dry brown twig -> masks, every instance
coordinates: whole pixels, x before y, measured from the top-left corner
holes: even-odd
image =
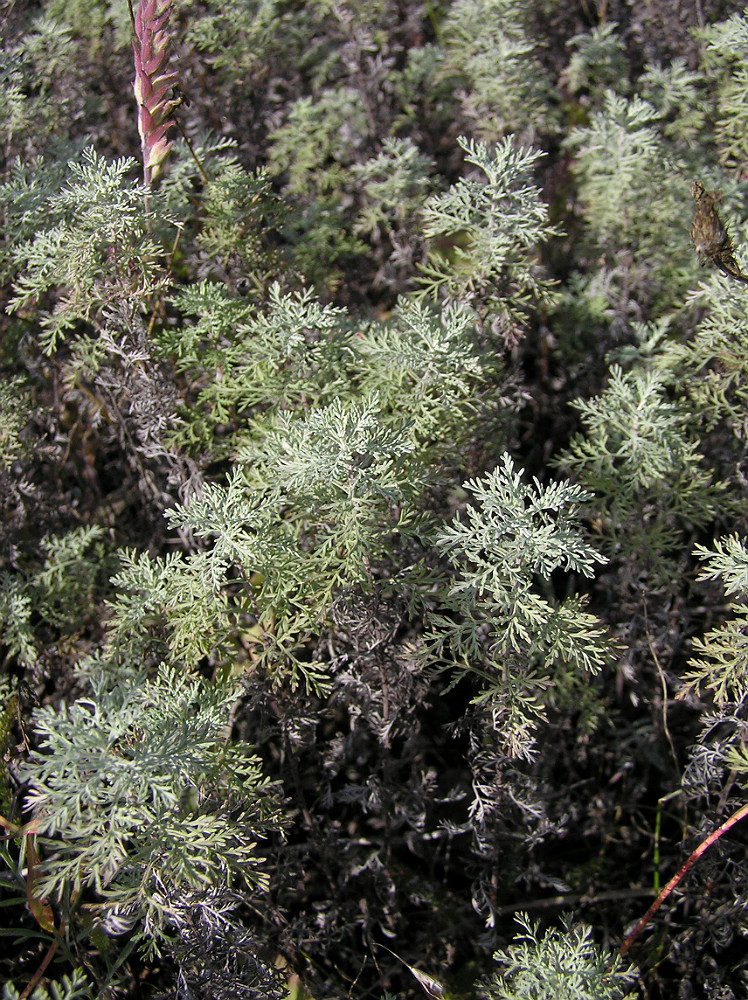
[[[748,283],[748,276],[743,274],[735,258],[732,241],[720,217],[717,206],[721,199],[721,191],[708,192],[701,181],[695,179],[690,186],[690,192],[696,203],[690,233],[693,245],[697,251],[702,266],[709,262],[713,264],[726,275],[744,283]]]

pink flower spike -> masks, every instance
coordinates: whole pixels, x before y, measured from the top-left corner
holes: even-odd
[[[140,0],[135,16],[135,38],[133,42],[135,74],[133,88],[138,108],[138,124],[144,168],[144,181],[147,187],[155,180],[161,165],[173,143],[165,140],[165,133],[176,122],[167,119],[177,102],[168,98],[168,92],[178,79],[178,73],[170,66],[168,48],[170,38],[168,24],[172,9],[171,0]]]

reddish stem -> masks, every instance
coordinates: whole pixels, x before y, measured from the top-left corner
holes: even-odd
[[[709,847],[733,826],[748,814],[748,803],[746,803],[700,843],[669,882],[663,887],[652,904],[630,933],[625,938],[620,948],[620,954],[624,956],[635,940],[665,900],[679,883],[693,864],[702,856]]]
[[[61,940],[65,922],[63,918],[59,934],[55,937],[50,946],[40,965],[23,991],[19,996],[19,1000],[26,1000],[39,982],[44,974],[56,951]]]

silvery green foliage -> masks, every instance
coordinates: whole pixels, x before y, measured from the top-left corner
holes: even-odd
[[[320,629],[335,601],[351,587],[371,591],[377,580],[397,577],[400,587],[416,586],[421,570],[409,554],[406,571],[398,564],[403,547],[420,544],[424,522],[422,492],[436,477],[426,469],[457,455],[475,419],[475,393],[493,362],[481,357],[474,344],[474,320],[470,310],[453,304],[440,312],[424,303],[401,301],[391,319],[352,330],[343,311],[316,303],[311,293],[285,294],[271,285],[267,309],[259,311],[209,282],[180,297],[181,306],[198,317],[184,326],[178,344],[181,368],[204,375],[199,403],[207,443],[217,422],[230,422],[236,431],[222,443],[236,465],[226,484],[205,484],[188,502],[169,511],[170,524],[206,540],[201,551],[160,557],[124,552],[110,627],[110,645],[134,656],[148,650],[171,661],[196,664],[202,656],[230,655],[238,620],[249,630],[252,651],[277,677],[318,685],[323,677],[314,662],[297,657],[306,636]]]
[[[452,4],[443,26],[445,53],[444,72],[456,83],[464,114],[477,138],[493,142],[514,132],[525,142],[534,142],[538,133],[547,130],[552,122],[551,101],[552,86],[538,57],[538,43],[528,29],[533,6],[525,0],[460,0]]]
[[[567,295],[578,311],[585,300],[596,310],[604,303],[607,313],[606,332],[620,336],[620,329],[639,317],[643,308],[656,314],[680,300],[697,269],[697,260],[683,232],[690,221],[692,201],[688,189],[689,168],[684,160],[682,144],[667,141],[663,132],[671,116],[661,99],[659,108],[636,94],[629,98],[607,89],[600,105],[592,113],[588,123],[571,129],[563,144],[574,154],[573,169],[577,185],[577,209],[583,216],[585,227],[578,252],[588,268],[576,275]]]
[[[354,353],[354,369],[360,373],[360,388],[364,395],[376,392],[384,410],[393,417],[404,420],[419,450],[426,447],[431,456],[459,454],[460,444],[466,433],[471,433],[478,407],[476,398],[478,391],[502,363],[493,361],[478,349],[475,340],[475,318],[472,310],[455,302],[439,311],[422,302],[400,299],[393,318],[386,322],[372,322],[350,343]]]
[[[364,254],[367,246],[349,231],[344,203],[351,200],[356,184],[350,167],[361,158],[370,142],[371,122],[364,98],[355,88],[347,86],[326,87],[319,95],[299,97],[289,108],[285,122],[272,132],[268,161],[269,176],[285,178],[287,198],[295,210],[288,217],[285,233],[293,247],[295,263],[306,277],[322,288],[334,286],[336,282],[335,264],[343,255]]]
[[[30,435],[27,430],[33,415],[31,397],[25,381],[21,376],[7,379],[0,387],[0,473],[10,473],[15,462],[31,456]]]
[[[269,286],[267,307],[260,310],[216,284],[205,281],[180,294],[175,303],[189,317],[177,333],[166,334],[161,341],[177,355],[176,365],[201,385],[196,404],[185,413],[184,429],[178,433],[188,444],[212,447],[255,468],[268,433],[277,436],[279,419],[284,424],[313,407],[378,395],[384,419],[419,441],[432,438],[438,426],[445,441],[474,408],[472,398],[491,360],[481,356],[474,342],[474,319],[469,309],[456,305],[441,312],[412,301],[400,300],[390,320],[354,325],[344,310],[319,303],[310,290],[285,294],[277,283]],[[214,440],[214,427],[228,423],[236,430]]]
[[[108,45],[129,60],[132,50],[132,24],[127,6],[123,9],[119,4],[92,4],[84,0],[46,0],[45,9],[51,19],[69,26],[72,31],[73,37],[81,40],[82,44],[79,50],[93,56],[102,54],[102,50],[109,55]]]
[[[71,143],[54,150],[55,154],[41,155],[29,162],[18,157],[11,162],[5,176],[0,182],[0,199],[5,213],[3,241],[0,247],[0,274],[4,281],[13,280],[18,276],[22,263],[21,250],[29,245],[38,230],[56,224],[60,214],[51,210],[51,206],[68,174],[68,157],[76,159],[81,155],[83,147]]]
[[[273,133],[269,167],[272,176],[288,172],[288,192],[301,196],[333,194],[345,175],[351,158],[364,141],[369,131],[365,105],[360,95],[350,88],[326,89],[318,98],[304,97],[295,102],[288,115],[288,121]]]
[[[726,595],[741,598],[748,598],[748,553],[745,542],[736,535],[732,535],[716,540],[712,550],[697,544],[695,551],[705,565],[698,578],[703,581],[710,580],[721,580]]]
[[[566,44],[572,53],[564,73],[563,81],[573,94],[584,93],[596,99],[606,87],[615,87],[619,90],[626,87],[627,63],[625,45],[618,31],[618,24],[614,21],[607,21],[592,28],[591,32],[574,35]]]
[[[742,167],[748,156],[746,137],[748,126],[748,112],[745,105],[745,95],[748,88],[748,18],[745,12],[733,14],[725,20],[709,26],[701,35],[705,41],[704,66],[716,85],[717,118],[718,124],[716,140],[721,162],[731,167]]]
[[[102,922],[111,921],[116,933],[135,923],[146,948],[159,953],[170,932],[171,914],[184,892],[240,879],[252,892],[261,892],[269,880],[257,842],[273,822],[273,792],[261,772],[259,762],[246,745],[232,744],[226,737],[227,710],[238,694],[232,686],[210,685],[183,669],[161,666],[152,680],[140,675],[111,679],[111,671],[92,670],[92,695],[69,706],[39,708],[33,719],[40,745],[23,765],[22,776],[28,786],[27,805],[37,822],[43,863],[37,893],[59,899],[86,889],[94,894]]]
[[[582,417],[583,431],[573,437],[568,449],[559,457],[558,464],[573,473],[577,481],[600,498],[602,527],[611,551],[649,553],[655,562],[673,546],[687,524],[705,524],[715,513],[725,486],[714,482],[703,464],[689,410],[681,403],[669,399],[669,376],[663,373],[638,369],[625,374],[619,366],[612,366],[607,388],[595,398],[573,402]]]
[[[620,1000],[632,994],[638,975],[634,970],[624,968],[619,956],[606,953],[594,944],[591,927],[575,923],[570,915],[564,916],[561,928],[553,928],[541,935],[539,923],[531,923],[527,915],[520,913],[516,918],[520,929],[511,945],[497,952],[494,957],[504,968],[483,985],[481,993],[488,1000],[606,1000]]]
[[[429,158],[420,153],[412,140],[389,138],[383,141],[381,153],[367,161],[353,166],[352,173],[363,185],[366,201],[360,212],[356,230],[369,236],[381,228],[392,240],[398,229],[407,224],[417,222],[416,213],[420,208],[430,186],[427,170],[434,165]]]
[[[0,133],[4,155],[11,157],[22,150],[25,159],[45,152],[54,141],[61,116],[71,123],[80,117],[88,84],[82,67],[78,64],[74,34],[68,23],[42,12],[33,18],[26,33],[13,44],[10,38],[0,57],[0,84],[3,94],[3,101],[0,107]]]
[[[39,651],[32,622],[40,620],[59,630],[62,635],[71,634],[78,628],[89,611],[93,595],[102,582],[100,578],[107,561],[102,539],[104,533],[101,526],[76,528],[63,536],[49,536],[39,544],[39,554],[45,558],[35,570],[25,573],[0,570],[0,634],[13,655],[28,669],[38,666]]]
[[[666,65],[649,65],[640,79],[640,87],[643,98],[656,108],[660,116],[663,135],[672,142],[683,144],[690,149],[696,149],[708,125],[711,108],[701,74],[691,71],[684,59],[676,58]]]
[[[17,312],[31,299],[56,289],[58,296],[54,309],[41,317],[41,341],[46,351],[53,352],[60,338],[82,319],[95,323],[107,305],[141,302],[145,296],[162,287],[163,278],[158,269],[161,250],[148,234],[148,223],[151,213],[144,203],[145,189],[126,179],[135,162],[128,157],[109,162],[88,146],[78,161],[69,162],[66,181],[60,189],[49,196],[42,210],[48,221],[44,227],[39,227],[32,238],[16,247],[13,257],[17,273],[9,309]]]
[[[272,189],[266,170],[262,168],[250,173],[239,164],[233,156],[227,155],[222,158],[221,171],[214,171],[204,193],[204,223],[197,236],[197,243],[214,263],[210,271],[229,278],[230,285],[253,286],[262,292],[269,283],[269,275],[277,272],[279,260],[263,246],[268,228],[281,228],[285,214],[283,204]],[[175,153],[180,149],[175,143]]]
[[[584,597],[573,596],[561,601],[554,600],[538,581],[549,584],[552,572],[559,570],[592,578],[595,566],[607,561],[583,538],[581,505],[591,500],[593,496],[570,482],[525,485],[510,456],[504,455],[499,466],[484,478],[466,482],[463,487],[474,495],[474,503],[438,532],[435,544],[456,570],[442,605],[451,613],[431,616],[432,631],[427,641],[432,653],[446,658],[457,677],[473,673],[482,683],[476,703],[488,705],[499,741],[511,755],[532,756],[532,731],[544,716],[548,689],[553,685],[581,685],[585,674],[596,674],[612,655],[612,646],[599,619],[584,610]]]
[[[194,405],[187,410],[179,438],[187,444],[213,448],[218,453],[235,459],[238,448],[259,439],[276,411],[299,407],[302,401],[328,403],[346,391],[345,365],[349,338],[343,309],[320,305],[311,290],[285,294],[277,282],[269,286],[266,307],[259,309],[215,282],[198,282],[176,296],[175,305],[189,317],[177,331],[164,331],[161,343],[174,353],[176,366],[201,386]],[[238,428],[233,436],[216,438],[215,427],[228,423]]]
[[[263,47],[273,42],[274,30],[290,16],[280,9],[277,0],[263,0],[249,7],[240,0],[209,0],[203,16],[190,21],[186,26],[185,40],[208,56],[213,68],[220,70],[230,70],[233,74],[241,67],[241,72],[248,72],[260,62],[265,54]],[[237,37],[242,39],[242,45],[236,45]]]
[[[690,297],[690,304],[706,309],[692,337],[684,343],[670,343],[664,358],[681,385],[691,407],[700,414],[706,427],[711,429],[723,422],[741,442],[748,440],[748,309],[743,288],[715,271],[704,274],[701,285]],[[748,234],[742,229],[739,259],[746,260],[745,244],[748,240]]]
[[[497,338],[511,345],[519,339],[527,311],[534,306],[553,302],[552,284],[544,274],[537,260],[538,248],[556,231],[549,221],[547,208],[532,177],[533,169],[543,152],[515,146],[513,139],[507,137],[491,150],[485,143],[463,138],[457,140],[466,155],[466,162],[476,167],[479,173],[461,179],[442,194],[432,196],[423,207],[424,234],[430,241],[421,283],[430,296],[471,305]],[[450,244],[448,252],[438,248],[437,244]]]
[[[593,113],[589,124],[572,130],[565,144],[575,153],[574,170],[580,185],[580,199],[588,222],[601,246],[612,253],[637,242],[641,249],[662,243],[663,222],[670,217],[673,228],[683,214],[688,215],[689,196],[686,185],[682,185],[681,211],[672,211],[678,204],[668,189],[676,186],[671,183],[678,168],[672,163],[657,126],[660,114],[653,105],[637,96],[628,99],[609,89],[605,94],[602,107]],[[644,199],[648,206],[643,210]]]
[[[31,626],[33,607],[31,595],[27,591],[23,581],[4,569],[0,574],[0,624],[3,640],[12,656],[16,657],[23,666],[33,666],[37,660],[37,652],[34,640],[34,632]]]
[[[112,617],[107,641],[110,649],[129,658],[137,659],[148,654],[159,656],[170,662],[187,664],[195,668],[203,656],[223,652],[230,628],[227,597],[222,588],[224,578],[217,563],[204,552],[186,554],[175,552],[163,557],[151,557],[148,553],[123,550],[120,554],[120,570],[111,578],[117,593],[111,600]]]
[[[412,140],[387,138],[383,141],[381,150],[378,155],[351,168],[352,176],[360,182],[362,203],[354,228],[356,234],[367,237],[380,263],[374,279],[375,286],[391,288],[402,293],[408,284],[416,263],[423,254],[423,242],[420,233],[423,204],[433,185],[428,173],[434,166],[431,160],[419,152]]]
[[[188,527],[201,537],[214,539],[213,547],[199,554],[214,590],[228,583],[227,566],[240,568],[242,587],[235,589],[234,613],[248,619],[262,658],[296,684],[301,674],[312,687],[321,681],[315,663],[300,661],[294,652],[310,629],[319,628],[336,596],[348,586],[372,587],[372,573],[390,562],[392,541],[413,535],[419,521],[412,503],[420,484],[414,441],[403,423],[387,421],[375,393],[358,403],[338,400],[302,415],[282,418],[266,434],[262,446],[254,445],[246,476],[237,468],[226,487],[214,485],[170,513],[171,524]]]
[[[713,550],[700,545],[694,550],[704,564],[698,579],[702,581],[720,581],[726,594],[732,598],[730,607],[731,617],[704,635],[693,639],[693,657],[689,663],[691,669],[685,678],[686,683],[681,696],[689,692],[710,691],[717,705],[722,709],[729,702],[742,702],[748,693],[748,562],[746,543],[735,534],[715,541]]]

